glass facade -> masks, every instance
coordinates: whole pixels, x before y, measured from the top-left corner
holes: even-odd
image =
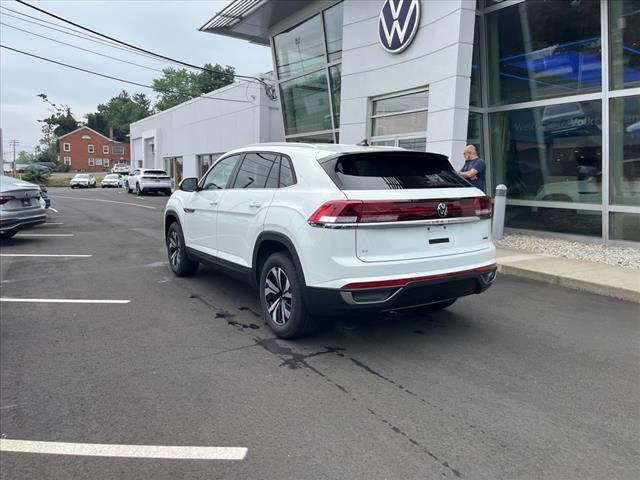
[[[475,37],[471,74],[470,108],[467,141],[483,152],[490,171],[489,188],[501,183],[508,187],[506,227],[601,238],[605,241],[639,242],[640,235],[640,0],[579,0],[525,0],[509,2],[478,0]]]
[[[613,89],[632,87],[640,87],[640,0],[612,0],[610,4],[609,29],[610,35],[610,50],[611,84]]]
[[[292,28],[273,37],[273,48],[285,130],[286,141],[308,141],[309,138],[328,139],[329,143],[336,143],[340,119],[340,94],[343,18],[343,3],[338,3]]]
[[[377,146],[396,146],[417,151],[426,151],[426,139],[429,93],[427,89],[423,90],[390,96],[373,100],[372,105],[371,130],[371,144]]]

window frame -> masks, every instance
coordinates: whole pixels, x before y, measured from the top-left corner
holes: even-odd
[[[70,143],[66,142],[63,142],[63,152],[70,152],[71,150],[71,148]]]
[[[248,152],[235,152],[237,153],[232,153],[222,156],[212,163],[212,164],[198,182],[197,186],[196,191],[204,191],[203,187],[206,179],[210,172],[220,163],[226,159],[234,156],[238,156],[240,157],[234,166],[234,168],[223,190],[227,190],[234,180],[238,167],[243,160],[245,155]]]
[[[88,166],[95,166],[95,161],[93,157],[89,157],[88,160]]]
[[[124,155],[125,153],[125,146],[123,145],[113,145],[113,146],[111,150],[113,155]],[[117,153],[116,148],[121,149],[122,149],[122,151]]]
[[[102,152],[104,154],[109,154],[109,145],[103,145]]]
[[[402,97],[417,93],[425,92],[429,95],[430,87],[428,85],[412,89],[374,97],[370,97],[369,104],[368,127],[368,133],[369,143],[380,141],[394,141],[394,146],[398,146],[400,140],[420,139],[424,138],[425,142],[425,152],[426,150],[428,123],[429,101],[427,99],[427,106],[419,108],[390,113],[374,114],[374,103],[378,101],[393,98]],[[403,115],[411,113],[419,113],[424,111],[427,116],[427,130],[423,131],[405,132],[399,134],[381,135],[373,136],[373,130],[374,120],[380,118],[386,118]]]
[[[229,182],[230,186],[226,189],[233,190],[265,190],[265,187],[253,188],[236,188],[235,183],[239,174],[241,168],[248,155],[254,154],[258,155],[262,155],[266,154],[275,156],[274,164],[279,161],[280,154],[276,152],[260,151],[251,151],[247,152],[243,152],[244,154],[242,158],[238,163],[236,167],[232,173],[233,179]],[[278,173],[278,185],[280,182],[280,170]],[[271,172],[271,168],[265,180],[265,185],[269,175]],[[273,168],[273,165],[270,167]]]
[[[95,146],[93,144],[89,144],[87,145],[88,149],[88,153],[95,153]]]
[[[64,156],[63,159],[63,164],[66,165],[71,165],[72,163],[72,161],[71,156]]]

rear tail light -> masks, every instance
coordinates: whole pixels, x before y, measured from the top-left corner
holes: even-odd
[[[311,225],[318,226],[325,226],[347,224],[395,222],[443,219],[445,218],[476,217],[483,219],[491,218],[491,200],[489,196],[468,198],[400,201],[365,201],[357,200],[345,201],[341,200],[328,202],[322,205],[308,220]]]
[[[2,205],[10,201],[15,199],[15,197],[11,196],[4,195],[0,195],[0,205]]]

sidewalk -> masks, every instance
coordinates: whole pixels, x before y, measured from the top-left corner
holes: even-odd
[[[634,302],[640,303],[640,270],[613,266],[597,263],[503,248],[499,247],[497,251],[498,263],[498,271],[503,274],[518,276],[574,289]]]

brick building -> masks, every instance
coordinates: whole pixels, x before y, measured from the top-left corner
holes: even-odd
[[[71,171],[98,172],[109,170],[114,164],[121,163],[130,164],[130,148],[128,143],[122,143],[107,137],[88,127],[81,127],[59,138],[60,163],[70,166]],[[112,138],[112,130],[109,134]]]

